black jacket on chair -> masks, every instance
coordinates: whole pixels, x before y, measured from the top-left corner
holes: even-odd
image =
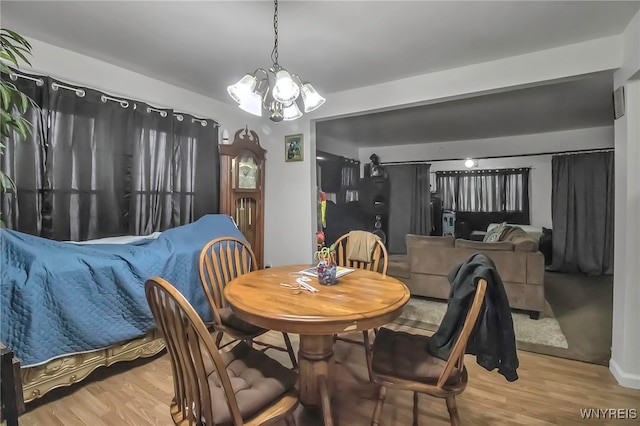
[[[447,310],[439,327],[429,341],[429,351],[433,356],[447,360],[460,333],[475,294],[477,282],[481,279],[487,280],[487,290],[478,319],[467,344],[466,353],[476,355],[477,363],[490,371],[496,368],[509,381],[514,381],[518,378],[516,370],[519,364],[516,349],[515,334],[508,299],[501,279],[492,260],[484,254],[476,253],[462,264],[453,268],[448,277],[451,287]]]

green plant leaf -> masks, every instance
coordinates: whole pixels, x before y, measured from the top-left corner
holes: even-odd
[[[9,107],[9,103],[11,99],[11,97],[9,91],[5,88],[4,84],[1,88],[0,92],[2,100],[2,105],[4,110],[7,110]]]
[[[17,66],[19,65],[17,60],[15,56],[10,50],[3,50],[0,56],[1,58],[11,62],[15,65]]]
[[[24,93],[20,92],[19,93],[22,102],[21,103],[21,109],[22,113],[25,113],[27,111],[29,104],[28,99],[29,99]]]
[[[4,155],[7,144],[5,142],[18,135],[24,139],[30,133],[32,126],[30,122],[22,116],[28,109],[30,102],[34,103],[26,94],[17,89],[16,85],[2,78],[0,89],[0,100],[2,108],[0,112],[0,128],[1,134],[0,155]],[[13,63],[17,69],[20,61],[31,65],[27,56],[31,55],[32,46],[27,40],[14,31],[0,27],[0,71],[8,76],[14,71],[4,62]],[[0,171],[0,187],[5,192],[15,192],[15,184],[4,172]]]
[[[16,187],[14,183],[4,172],[0,171],[0,186],[5,193],[15,192]]]

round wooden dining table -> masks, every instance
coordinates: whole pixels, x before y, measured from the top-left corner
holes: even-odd
[[[254,271],[243,275],[228,283],[224,291],[225,298],[238,317],[252,324],[268,329],[300,335],[299,358],[299,388],[300,402],[306,407],[322,407],[326,419],[330,409],[330,399],[334,381],[333,335],[338,333],[372,329],[390,322],[397,318],[410,297],[409,289],[400,281],[392,277],[375,272],[357,269],[339,278],[336,284],[331,286],[321,285],[314,276],[306,282],[320,291],[313,293],[305,290],[298,292],[280,284],[296,285],[296,274],[310,265],[289,265]]]

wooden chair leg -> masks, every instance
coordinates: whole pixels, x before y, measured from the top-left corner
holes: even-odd
[[[284,340],[290,359],[292,363],[293,369],[297,369],[298,365],[293,348],[289,337],[288,334],[283,332],[283,336]]]
[[[295,418],[294,418],[293,414],[291,414],[285,418],[285,420],[286,426],[296,426]]]
[[[418,394],[417,392],[413,392],[413,426],[418,426],[419,411],[418,400]]]
[[[366,359],[367,367],[369,378],[370,381],[372,381],[372,367],[371,365],[372,361],[371,344],[370,346],[369,334],[368,330],[364,330],[363,333],[364,346]]]
[[[446,403],[450,418],[451,425],[454,426],[459,426],[460,424],[457,407],[456,405],[455,396],[450,396],[446,398]]]
[[[386,388],[381,385],[379,391],[378,400],[374,409],[374,410],[371,422],[371,426],[378,426],[382,409],[386,396]]]

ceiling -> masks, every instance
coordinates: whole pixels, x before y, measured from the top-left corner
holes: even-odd
[[[484,2],[480,1],[281,1],[279,5],[279,63],[311,83],[331,102],[332,93],[440,70],[532,52],[621,33],[640,6],[639,1],[569,1],[565,2],[515,1]],[[273,43],[273,2],[266,1],[12,1],[2,0],[1,25],[33,38],[109,62],[232,105],[225,87],[234,83],[245,73],[270,66]],[[502,132],[515,131],[518,124],[533,131],[534,123],[554,127],[553,116],[571,126],[581,126],[589,116],[600,122],[610,112],[594,102],[611,93],[611,77],[600,76],[596,79],[483,97],[491,106],[475,98],[434,106],[376,115],[376,124],[361,118],[339,119],[332,128],[328,121],[321,125],[328,133],[369,146],[394,143],[397,132],[380,132],[387,126],[406,129],[408,140],[437,138],[444,141],[469,137],[468,129],[449,118],[454,106],[460,116],[475,119],[469,123],[491,135],[490,124],[498,124]],[[518,103],[518,94],[527,94],[527,109]],[[347,132],[349,121],[365,131]],[[566,111],[581,105],[573,116]],[[606,77],[610,86],[604,90]]]
[[[613,106],[612,97],[613,77],[611,72],[604,72],[569,81],[427,105],[317,122],[318,146],[322,147],[332,140],[345,142],[354,147],[372,147],[463,140],[494,138],[509,136],[613,125]]]

